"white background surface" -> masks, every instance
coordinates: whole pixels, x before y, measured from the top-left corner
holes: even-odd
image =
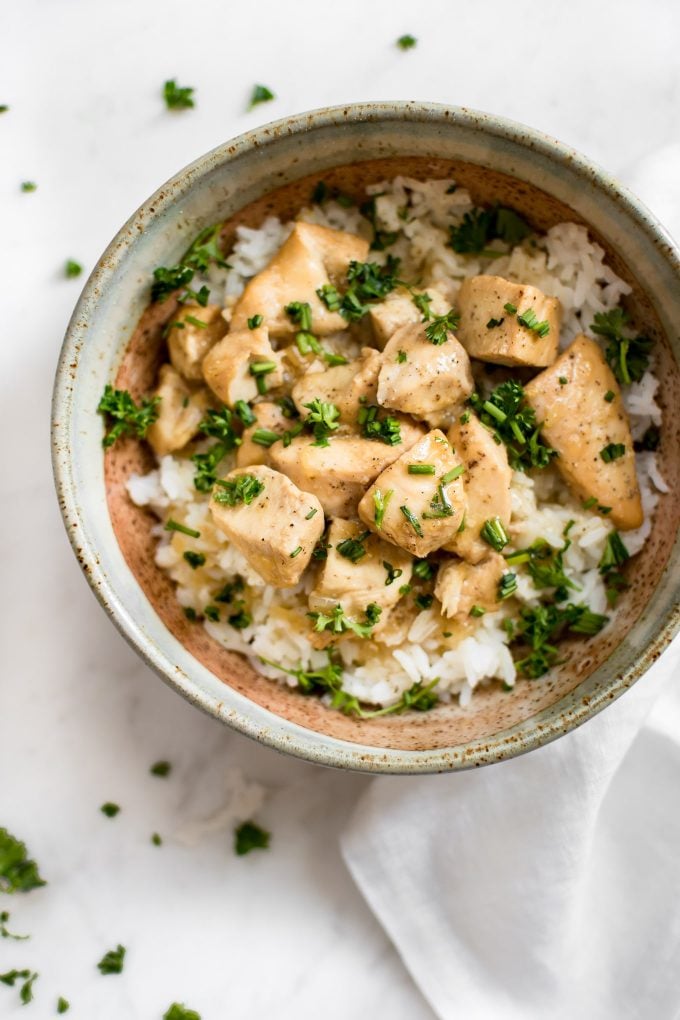
[[[624,176],[651,151],[680,140],[679,6],[672,2],[467,2],[282,3],[176,2],[172,0],[24,0],[1,5],[0,100],[12,108],[0,118],[0,289],[3,313],[0,364],[3,469],[0,475],[2,611],[0,615],[0,821],[27,841],[49,881],[49,887],[10,901],[15,929],[33,933],[30,943],[0,942],[0,971],[27,965],[41,972],[29,1014],[35,1020],[53,1015],[58,994],[71,999],[74,1019],[158,1020],[171,1001],[184,1001],[210,1020],[233,1018],[350,1018],[391,1014],[393,1020],[431,1020],[432,1016],[350,879],[340,858],[336,837],[368,780],[292,762],[232,734],[181,701],[136,659],[87,590],[63,533],[50,478],[48,435],[50,390],[60,341],[82,282],[62,279],[64,259],[75,257],[89,270],[121,223],[161,182],[203,152],[259,122],[327,104],[374,98],[432,99],[497,112],[553,134]],[[236,765],[270,791],[259,817],[273,833],[272,851],[236,859],[227,830],[187,850],[172,837],[180,827],[222,805],[224,769]],[[159,90],[168,76],[196,88],[197,109],[172,115],[164,109]],[[123,976],[100,977],[95,962],[119,941],[129,948]],[[246,114],[248,93],[256,81],[271,86],[277,100]],[[0,1017],[21,1015],[17,991],[0,985]],[[167,781],[149,777],[148,766],[159,757],[171,759],[175,769]],[[418,49],[402,54],[393,42],[404,31],[418,36]],[[107,799],[123,805],[121,815],[108,821],[97,809]],[[36,180],[38,192],[21,194],[22,180]],[[167,838],[160,849],[148,843],[153,830]]]

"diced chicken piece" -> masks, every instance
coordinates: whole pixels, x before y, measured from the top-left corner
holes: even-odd
[[[501,577],[507,570],[504,558],[496,553],[491,552],[486,559],[474,565],[458,560],[450,560],[443,564],[439,568],[435,585],[435,596],[442,604],[442,613],[447,617],[467,618],[474,605],[486,611],[493,611],[499,608],[498,594]]]
[[[551,367],[534,378],[525,388],[526,399],[536,412],[543,437],[559,453],[554,463],[575,494],[582,500],[597,499],[597,505],[611,507],[607,519],[622,530],[638,528],[644,520],[636,471],[634,451],[629,422],[621,397],[620,388],[598,344],[581,334]],[[602,454],[611,444],[624,446],[623,455],[604,460]],[[610,400],[604,398],[612,393]]]
[[[160,369],[158,386],[154,394],[160,397],[159,415],[156,421],[149,427],[146,438],[159,457],[181,449],[197,435],[199,425],[210,405],[210,395],[205,388],[198,389],[190,386],[170,364],[164,364]]]
[[[294,302],[308,303],[311,307],[313,334],[322,336],[345,329],[347,324],[338,312],[330,312],[317,294],[317,290],[335,279],[338,283],[343,282],[350,260],[364,261],[368,252],[368,242],[352,234],[298,221],[287,239],[267,267],[250,280],[232,312],[232,329],[246,329],[247,319],[257,315],[262,315],[272,337],[279,338],[293,336],[299,329],[284,311],[284,307]]]
[[[408,324],[416,323],[422,321],[422,313],[416,306],[410,293],[400,289],[393,292],[381,303],[371,306],[368,315],[377,347],[382,350],[398,328]],[[427,287],[422,291],[432,298],[430,309],[433,315],[444,315],[450,310],[450,304],[442,294],[434,288]]]
[[[261,327],[253,330],[248,329],[231,331],[210,350],[203,360],[203,375],[210,389],[227,404],[233,406],[237,400],[252,401],[258,394],[256,377],[251,371],[251,366],[261,363],[273,363],[276,367],[272,372],[261,375],[268,390],[280,384],[283,378],[280,363],[280,357],[271,346],[266,328]]]
[[[480,531],[487,520],[498,517],[507,529],[511,515],[511,500],[510,485],[512,477],[505,446],[496,442],[492,434],[471,412],[465,424],[457,421],[448,433],[448,439],[466,467],[464,478],[467,505],[463,530],[456,533],[454,540],[445,547],[471,563],[477,563],[489,554],[489,546],[480,537]]]
[[[375,603],[383,609],[377,629],[386,622],[388,612],[401,598],[400,587],[409,582],[412,572],[413,557],[367,532],[363,525],[353,521],[337,519],[332,522],[328,534],[328,553],[319,572],[316,584],[309,598],[309,610],[329,613],[339,603],[347,615],[353,618],[362,618],[368,604]],[[355,559],[341,554],[343,549],[352,552],[342,544],[359,539],[366,553]],[[389,572],[384,563],[389,565]]]
[[[238,469],[229,473],[222,481],[235,484],[243,475],[253,477],[263,488],[248,502],[241,501],[232,506],[220,501],[221,495],[228,491],[218,484],[213,491],[210,508],[215,524],[244,556],[252,568],[269,584],[279,587],[292,587],[298,583],[310,560],[314,547],[324,531],[324,518],[321,505],[313,494],[302,491],[284,475],[264,465],[257,465],[247,470]]]
[[[306,415],[305,405],[316,398],[335,404],[340,412],[341,423],[355,423],[361,397],[365,403],[375,403],[376,398],[378,374],[381,363],[380,353],[370,348],[363,348],[361,359],[350,362],[346,365],[332,367],[322,372],[310,372],[300,378],[292,389],[292,397],[301,415]]]
[[[278,442],[271,448],[270,455],[273,466],[287,475],[301,487],[316,494],[328,516],[349,518],[356,515],[359,501],[372,481],[404,451],[410,448],[423,434],[423,429],[404,420],[401,424],[401,443],[394,446],[353,435],[339,435],[330,439],[328,447],[315,446],[310,436],[298,436],[287,448]]]
[[[393,408],[426,420],[433,425],[447,425],[452,422],[460,405],[475,390],[468,354],[452,333],[442,345],[433,345],[425,335],[423,323],[416,323],[399,327],[384,349],[378,384],[378,402],[385,407]]]
[[[470,356],[490,363],[513,366],[548,366],[554,361],[558,351],[561,319],[561,305],[557,299],[548,297],[535,287],[511,282],[496,276],[481,275],[463,280],[456,303],[462,320],[456,334]],[[547,323],[548,329],[544,336],[520,323],[519,317],[528,312],[534,312],[536,323]],[[516,311],[507,311],[506,304],[514,307]]]
[[[447,439],[440,430],[434,429],[426,435],[379,475],[359,504],[359,516],[364,523],[382,537],[418,557],[423,557],[450,542],[460,526],[465,509],[465,493],[459,457],[455,456]],[[382,523],[376,520],[376,511],[382,505],[384,509]],[[423,465],[431,466],[434,470],[429,473],[420,473]]]
[[[289,429],[293,423],[290,419],[285,417],[280,407],[276,404],[269,402],[263,402],[253,405],[252,409],[257,419],[254,424],[244,429],[241,444],[238,448],[236,456],[236,463],[239,468],[260,464],[271,464],[270,447],[254,442],[252,436],[258,430],[265,430],[282,434]]]
[[[203,381],[202,364],[203,359],[208,352],[227,332],[227,324],[221,313],[221,308],[217,305],[208,305],[204,307],[197,304],[188,304],[180,307],[168,335],[168,347],[171,363],[184,378],[191,381]]]

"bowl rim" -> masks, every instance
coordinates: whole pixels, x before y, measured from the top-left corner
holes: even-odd
[[[79,504],[69,447],[61,442],[74,402],[70,376],[86,333],[90,314],[126,251],[125,239],[159,217],[202,177],[217,166],[233,161],[245,152],[276,143],[280,135],[301,135],[309,130],[370,121],[436,121],[475,129],[533,150],[590,181],[621,207],[654,244],[664,244],[664,255],[680,281],[680,251],[666,229],[634,194],[596,163],[551,136],[512,120],[467,108],[432,102],[391,100],[344,104],[320,108],[266,123],[221,144],[179,170],[142,203],[112,239],[87,280],[68,325],[58,360],[52,399],[51,453],[55,485],[66,533],[93,592],[123,637],[164,681],[193,704],[243,734],[267,746],[315,764],[377,774],[415,774],[449,772],[502,761],[541,747],[583,724],[626,691],[655,662],[680,629],[680,605],[676,605],[633,664],[614,676],[606,687],[570,705],[552,706],[512,727],[510,738],[475,738],[461,754],[447,747],[416,751],[400,750],[350,742],[305,728],[265,709],[260,710],[271,719],[265,728],[243,711],[229,685],[219,703],[177,670],[168,654],[147,637],[130,613],[101,565],[98,551],[90,544]],[[552,718],[536,721],[550,712]]]

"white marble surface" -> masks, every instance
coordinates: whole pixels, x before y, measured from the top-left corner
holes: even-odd
[[[427,1020],[433,1016],[355,888],[340,858],[336,837],[369,779],[320,770],[276,755],[222,728],[184,703],[139,662],[93,600],[66,542],[53,493],[47,435],[50,393],[59,344],[81,283],[61,278],[65,258],[77,258],[89,268],[126,217],[156,186],[194,157],[256,123],[323,104],[373,98],[435,99],[494,111],[548,131],[624,175],[653,150],[680,141],[679,6],[668,2],[569,3],[428,0],[363,3],[353,0],[331,8],[310,2],[244,4],[166,0],[26,0],[4,5],[0,41],[0,101],[12,108],[0,117],[0,274],[3,316],[0,368],[3,464],[0,482],[2,609],[0,616],[0,821],[27,841],[50,883],[45,889],[6,902],[16,929],[33,933],[31,942],[0,941],[0,971],[28,965],[40,972],[29,1017],[52,1017],[59,993],[72,1000],[70,1016],[101,1020],[159,1018],[172,1000],[185,1001],[209,1020],[271,1016],[279,1018],[349,1018],[391,1014],[394,1020]],[[265,784],[269,794],[259,816],[274,835],[270,852],[234,857],[228,831],[208,836],[191,849],[178,843],[176,831],[224,803],[224,773],[232,767]],[[196,87],[197,109],[173,116],[158,98],[161,82],[169,76]],[[129,947],[124,975],[101,978],[94,964],[117,941]],[[270,84],[279,98],[251,113],[243,112],[253,82]],[[21,1015],[17,991],[0,985],[0,1017]],[[168,780],[152,778],[147,767],[160,757],[175,764]],[[404,31],[419,36],[418,49],[402,54],[392,43]],[[109,821],[97,809],[105,799],[122,804],[121,815]],[[37,180],[38,192],[21,194],[22,180]],[[159,849],[148,842],[154,830],[167,840]]]

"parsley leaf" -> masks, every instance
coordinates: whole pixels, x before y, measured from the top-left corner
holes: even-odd
[[[475,410],[483,424],[493,430],[496,441],[504,443],[507,449],[510,465],[513,469],[524,470],[531,468],[546,468],[557,453],[540,439],[540,425],[536,423],[535,411],[524,403],[524,390],[521,384],[514,380],[508,380],[495,388],[487,399],[483,399],[476,393],[471,396],[469,402]]]
[[[178,86],[175,79],[165,81],[163,88],[163,97],[168,109],[185,109],[194,107],[193,93],[194,87],[182,87]]]
[[[448,339],[448,333],[456,330],[460,323],[460,315],[452,309],[449,312],[441,316],[432,317],[425,329],[425,334],[431,343],[438,346],[444,344]]]
[[[116,948],[107,952],[102,958],[97,965],[102,975],[120,974],[123,970],[126,948],[119,944]]]
[[[68,259],[65,264],[65,276],[70,279],[75,278],[81,275],[83,268],[81,264],[72,259]]]
[[[170,773],[172,769],[172,766],[170,762],[166,760],[159,760],[151,766],[149,770],[150,774],[157,777],[166,778]]]
[[[215,490],[213,497],[218,504],[234,507],[240,504],[250,505],[253,501],[265,488],[264,483],[251,474],[245,473],[232,480],[217,480],[216,484],[220,487]]]
[[[100,808],[100,810],[106,817],[111,818],[115,817],[120,811],[120,806],[112,802],[105,802]]]
[[[604,313],[596,313],[590,328],[593,333],[610,341],[605,350],[605,356],[614,374],[619,382],[626,385],[641,379],[649,365],[649,355],[652,345],[652,339],[640,334],[633,338],[627,337],[624,332],[629,319],[628,313],[618,307]]]
[[[97,412],[107,417],[113,423],[103,438],[103,447],[110,448],[121,435],[129,435],[144,438],[151,424],[157,420],[159,413],[157,407],[160,401],[160,397],[144,398],[138,406],[128,391],[115,389],[110,384],[106,386],[97,408]]]
[[[624,456],[626,448],[624,443],[610,443],[600,450],[600,457],[605,463],[609,463]]]
[[[37,183],[30,181],[24,181],[21,185],[21,191],[24,193],[29,193],[37,191]]]
[[[366,555],[366,548],[363,541],[371,534],[368,530],[355,537],[344,539],[336,545],[336,549],[339,554],[350,561],[355,564]]]
[[[0,937],[7,938],[17,941],[22,941],[27,939],[31,936],[25,935],[17,935],[9,931],[7,927],[10,917],[9,911],[2,911],[0,914]]]
[[[70,1008],[70,1003],[62,996],[60,996],[57,1001],[57,1007],[56,1012],[60,1015],[66,1013]]]
[[[401,283],[397,278],[399,259],[388,256],[386,264],[382,266],[376,263],[362,263],[354,260],[349,263],[346,276],[348,287],[337,308],[338,291],[334,288],[330,289],[326,286],[318,289],[317,294],[330,310],[338,310],[347,321],[358,321],[369,311],[372,304],[381,301]]]
[[[29,858],[25,844],[10,834],[7,829],[0,827],[0,892],[8,893],[21,892],[27,892],[47,884],[40,875],[38,866],[35,861]]]
[[[341,605],[337,605],[330,615],[319,612],[311,612],[307,614],[314,622],[314,630],[319,633],[329,629],[332,633],[339,634],[351,631],[359,637],[366,638],[370,637],[373,629],[379,619],[383,609],[375,603],[371,603],[366,607],[365,614],[366,619],[363,624],[346,616]]]
[[[234,850],[237,855],[242,856],[250,852],[255,849],[268,849],[270,842],[271,834],[253,822],[251,821],[246,821],[239,826],[235,831],[235,835]]]
[[[488,249],[487,245],[494,239],[499,239],[512,247],[522,242],[532,231],[526,221],[511,209],[499,205],[489,209],[475,209],[465,214],[460,225],[450,228],[450,244],[454,251],[460,254],[478,255],[489,258],[497,258],[505,253]]]
[[[213,262],[223,268],[230,268],[224,258],[219,244],[221,224],[216,224],[205,228],[200,232],[183,255],[178,265],[171,267],[157,267],[153,273],[154,281],[151,288],[151,299],[155,302],[162,302],[177,289],[190,283],[193,279],[195,272],[205,272]],[[196,299],[201,306],[206,306],[209,293],[208,288],[202,287],[199,293],[187,290],[186,295]]]
[[[163,1020],[201,1020],[200,1014],[193,1010],[188,1008],[182,1004],[177,1003],[173,1003],[164,1014]]]
[[[381,409],[378,405],[368,405],[364,404],[359,407],[357,418],[357,422],[361,427],[361,433],[366,438],[383,442],[388,445],[398,445],[402,442],[399,419],[389,414],[381,418],[378,416]]]
[[[312,401],[303,405],[310,412],[304,422],[304,426],[312,431],[315,441],[312,445],[320,447],[328,447],[328,436],[339,427],[340,412],[336,405],[323,401],[319,398],[314,398]]]
[[[417,43],[417,39],[413,36],[409,34],[401,35],[396,41],[396,44],[400,49],[405,51],[415,47]]]
[[[559,652],[555,642],[564,630],[579,634],[594,635],[608,622],[608,617],[591,612],[587,606],[569,604],[563,609],[554,604],[543,604],[533,608],[523,607],[520,612],[515,639],[529,648],[529,654],[515,661],[518,671],[527,678],[536,679],[544,675],[551,667],[559,662]]]
[[[259,104],[274,100],[276,95],[266,86],[257,83],[253,88],[248,108],[249,111]]]

